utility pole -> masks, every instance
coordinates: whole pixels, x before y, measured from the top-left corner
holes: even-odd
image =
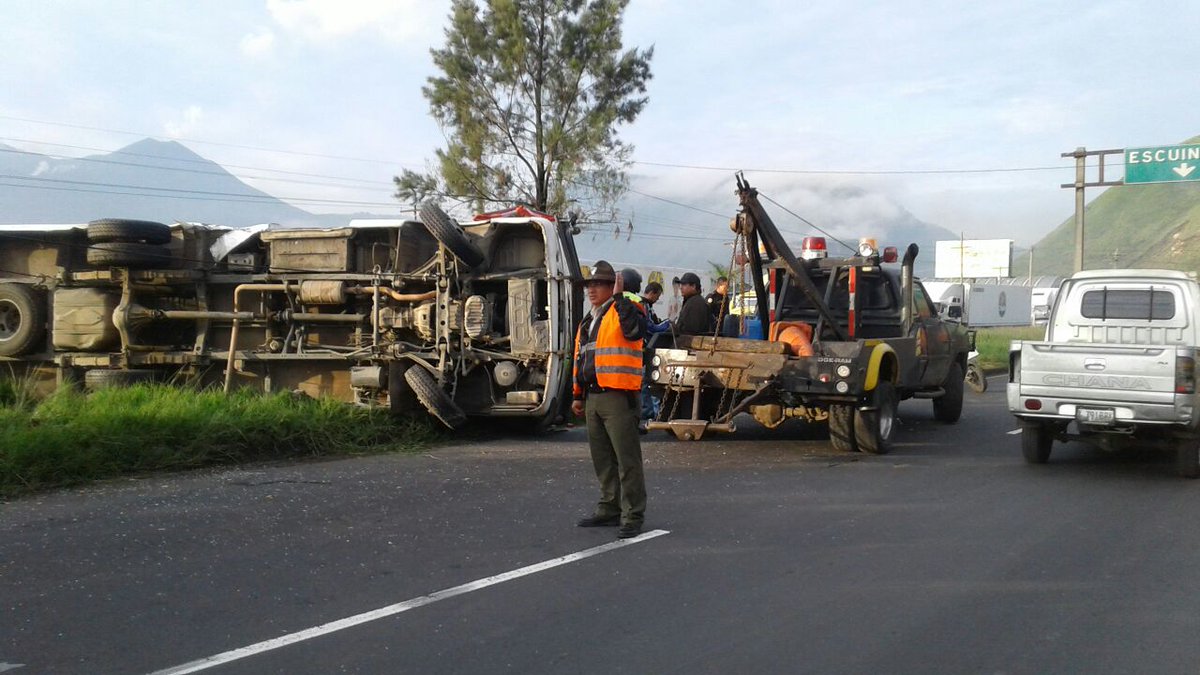
[[[1029,252],[1029,268],[1028,275],[1030,286],[1034,285],[1033,284],[1034,256],[1034,248],[1035,247],[1031,246]]]
[[[1072,152],[1060,154],[1065,158],[1071,157],[1076,159],[1076,174],[1074,183],[1062,184],[1061,188],[1073,188],[1075,192],[1075,228],[1074,271],[1078,272],[1083,270],[1084,253],[1085,187],[1104,187],[1124,185],[1124,180],[1114,181],[1105,181],[1104,177],[1105,169],[1104,159],[1106,155],[1117,154],[1124,155],[1125,149],[1114,149],[1095,151],[1088,151],[1082,145]],[[1099,157],[1098,172],[1098,182],[1086,182],[1086,159],[1089,155]]]

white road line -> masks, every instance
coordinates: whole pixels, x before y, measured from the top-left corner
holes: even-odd
[[[0,672],[6,672],[4,671],[14,670],[18,668],[24,667],[25,664],[17,664],[4,662],[0,662]]]
[[[155,672],[150,675],[180,675],[196,672],[303,641],[397,614],[436,602],[570,563],[667,534],[669,530],[650,530],[634,538],[616,541],[464,584],[300,631]]]
[[[1022,433],[1022,429],[1018,428],[1005,433],[1008,435],[1017,435]]]

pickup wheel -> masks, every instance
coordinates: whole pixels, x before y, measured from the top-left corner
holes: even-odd
[[[404,379],[415,394],[420,403],[434,416],[450,429],[457,429],[467,422],[466,415],[442,388],[437,383],[433,376],[423,366],[415,366],[407,369],[404,374]]]
[[[939,421],[949,424],[955,424],[961,416],[963,405],[964,383],[964,376],[960,363],[954,362],[950,367],[943,388],[944,393],[941,397],[933,399],[934,416]]]
[[[1180,441],[1176,449],[1176,467],[1177,473],[1180,477],[1192,479],[1200,477],[1200,440],[1194,439],[1185,439]]]
[[[895,424],[897,405],[897,396],[893,385],[889,382],[880,381],[874,391],[871,410],[855,410],[854,419],[854,437],[860,451],[878,455],[886,454],[890,449],[890,443]]]
[[[852,452],[857,451],[854,434],[854,407],[850,405],[831,404],[828,411],[829,436],[831,445],[837,452]]]
[[[26,284],[0,283],[0,356],[12,357],[27,354],[43,346],[47,317],[46,302],[43,293]]]
[[[1045,464],[1050,457],[1054,435],[1052,429],[1049,424],[1033,421],[1023,421],[1021,425],[1021,445],[1022,453],[1026,462],[1032,464]]]
[[[476,245],[470,241],[460,226],[456,223],[436,204],[432,202],[425,202],[420,206],[419,213],[420,219],[432,236],[449,249],[452,254],[470,268],[474,269],[482,265],[484,261],[484,255]]]

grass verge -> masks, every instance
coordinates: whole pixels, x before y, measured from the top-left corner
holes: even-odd
[[[976,339],[976,345],[980,366],[987,370],[994,369],[1000,369],[1007,370],[1009,349],[1011,340],[1040,340],[1044,338],[1045,326],[1023,326],[1016,327],[982,328],[977,330]]]
[[[35,490],[72,485],[132,473],[177,470],[232,463],[289,458],[340,456],[421,450],[441,436],[426,420],[395,419],[382,409],[356,407],[330,400],[315,400],[286,394],[264,395],[239,391],[227,396],[218,391],[199,391],[156,384],[108,389],[89,394],[63,388],[41,401],[30,396],[20,381],[0,380],[0,496],[11,496]]]

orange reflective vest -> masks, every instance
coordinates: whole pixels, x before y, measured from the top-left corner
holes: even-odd
[[[625,338],[621,328],[619,315],[614,304],[601,317],[595,343],[584,342],[582,334],[582,322],[577,332],[575,344],[576,353],[573,389],[575,399],[582,398],[584,392],[578,381],[580,362],[589,351],[594,355],[597,384],[600,388],[633,391],[641,391],[644,372],[642,339],[630,340]],[[645,312],[639,303],[638,310]]]

